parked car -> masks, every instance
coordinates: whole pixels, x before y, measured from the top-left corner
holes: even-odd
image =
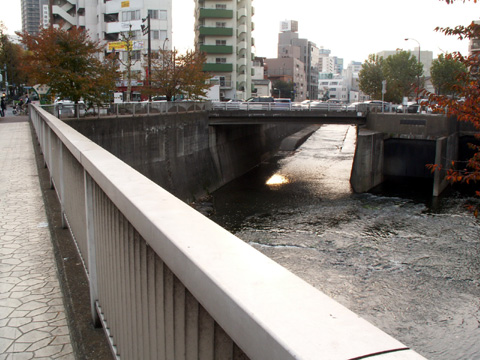
[[[301,109],[308,109],[311,102],[311,100],[305,100],[299,103],[294,103],[293,106],[294,108]]]
[[[263,96],[259,96],[261,97],[253,97],[246,100],[246,102],[240,104],[240,109],[249,110],[268,110],[273,108],[275,102],[273,97]]]
[[[57,98],[54,101],[54,105],[56,105],[58,109],[69,108],[73,108],[75,104],[75,102],[69,99],[65,99]],[[79,108],[82,109],[85,107],[84,101],[83,100],[79,100],[78,103]]]
[[[274,109],[277,110],[290,110],[291,108],[292,103],[290,98],[275,98],[274,101],[275,104]]]
[[[271,103],[275,102],[275,99],[272,97],[264,96],[261,96],[257,97],[252,97],[246,100],[246,102],[252,102]]]
[[[349,111],[358,111],[359,105],[363,103],[361,102],[356,102],[352,103],[348,105],[347,104],[346,110]]]

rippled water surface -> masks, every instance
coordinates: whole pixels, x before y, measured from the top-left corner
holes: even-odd
[[[435,203],[426,195],[432,191],[420,183],[409,184],[404,188],[394,187],[375,194],[353,194],[349,182],[355,139],[355,127],[331,125],[321,127],[297,152],[284,154],[258,167],[248,174],[214,193],[215,212],[212,219],[336,300],[429,359],[480,359],[480,222],[465,210],[465,198],[452,191]]]

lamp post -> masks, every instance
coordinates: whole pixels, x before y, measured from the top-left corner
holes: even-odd
[[[416,42],[417,42],[418,46],[418,63],[421,64],[420,56],[421,52],[420,48],[420,44],[418,40],[411,38],[405,38],[405,41],[412,40]],[[418,95],[420,84],[420,78],[418,73],[417,76],[417,88],[416,92],[417,94],[416,99],[418,104]]]
[[[273,90],[276,91],[278,91],[278,98],[280,98],[281,93],[281,89],[274,88]]]

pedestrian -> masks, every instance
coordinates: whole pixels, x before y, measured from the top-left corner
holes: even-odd
[[[0,115],[3,117],[5,117],[6,113],[6,98],[4,93],[0,101]]]

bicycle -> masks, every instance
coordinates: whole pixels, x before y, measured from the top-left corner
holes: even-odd
[[[25,104],[21,106],[18,104],[16,104],[13,108],[12,113],[17,116],[24,115],[28,115],[28,106],[24,106],[27,104]]]

